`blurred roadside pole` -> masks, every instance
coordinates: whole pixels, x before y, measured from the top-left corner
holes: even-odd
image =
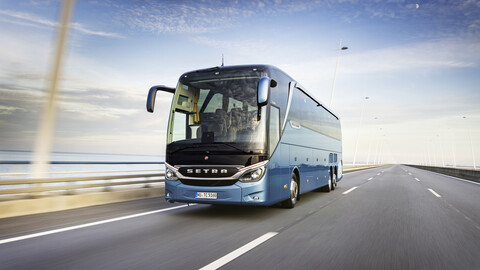
[[[61,0],[61,6],[62,4],[60,19],[58,26],[58,30],[56,47],[52,59],[52,67],[49,81],[47,95],[42,114],[39,121],[38,130],[34,147],[32,173],[33,178],[45,178],[47,177],[50,155],[53,143],[56,118],[57,105],[58,85],[65,53],[70,20],[73,12],[74,4],[74,0]],[[41,184],[36,185],[41,186]]]

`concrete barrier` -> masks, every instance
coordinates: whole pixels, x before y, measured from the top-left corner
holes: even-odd
[[[0,180],[0,218],[4,218],[65,210],[104,204],[155,197],[159,197],[164,195],[164,172],[149,173],[134,171],[129,171],[130,174],[110,175],[83,176],[36,179],[27,178],[21,179]]]
[[[58,211],[84,207],[141,199],[146,198],[159,197],[164,195],[165,190],[163,182],[161,186],[153,187],[147,187],[134,189],[113,191],[109,192],[98,192],[73,195],[59,196],[54,196],[41,198],[17,200],[5,201],[0,202],[0,218],[12,217]]]
[[[474,181],[480,183],[480,170],[474,170],[464,169],[445,167],[439,167],[427,166],[417,165],[403,164],[405,165],[417,168],[431,171],[439,173],[464,179]]]

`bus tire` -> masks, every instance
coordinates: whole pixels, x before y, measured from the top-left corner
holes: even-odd
[[[294,172],[291,177],[290,188],[290,197],[284,203],[284,207],[289,208],[294,208],[299,196],[299,189],[297,176]]]
[[[336,173],[333,173],[332,182],[331,189],[332,191],[335,190],[335,189],[337,185],[337,178]]]
[[[322,187],[322,191],[325,192],[330,192],[332,189],[332,173],[330,169],[328,175],[329,175],[328,182],[326,186]]]

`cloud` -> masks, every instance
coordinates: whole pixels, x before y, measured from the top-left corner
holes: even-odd
[[[420,25],[418,31],[429,31],[432,24],[441,25],[437,32],[443,35],[474,34],[480,31],[479,21],[480,13],[480,6],[478,1],[468,1],[452,0],[443,2],[421,3],[420,8],[416,8],[416,4],[409,4],[402,0],[394,0],[383,2],[376,0],[365,1],[349,0],[313,0],[309,1],[285,0],[241,1],[228,1],[212,0],[196,1],[181,0],[177,1],[155,1],[143,2],[139,4],[127,1],[110,5],[113,10],[120,10],[119,15],[122,22],[133,28],[155,33],[175,33],[179,34],[190,33],[198,34],[211,33],[234,27],[243,21],[268,16],[291,16],[301,12],[314,12],[324,17],[323,13],[327,13],[331,16],[339,18],[344,22],[349,24],[358,22],[375,20],[379,23],[418,20]]]
[[[204,33],[214,31],[223,28],[231,26],[233,22],[232,18],[240,16],[243,11],[235,7],[205,5],[172,1],[165,3],[147,2],[142,5],[133,7],[127,6],[123,7],[123,13],[127,16],[121,16],[126,18],[126,23],[134,28],[139,28],[149,32],[162,33]]]
[[[12,114],[13,113],[18,110],[21,110],[26,111],[22,108],[9,106],[6,106],[0,105],[0,115]]]
[[[342,72],[351,74],[358,73],[380,73],[394,71],[401,71],[424,70],[452,68],[458,68],[475,67],[479,65],[480,57],[478,53],[480,49],[480,42],[473,40],[466,40],[460,39],[456,40],[450,39],[445,40],[437,40],[429,42],[410,44],[371,51],[358,54],[352,53],[343,57],[342,62]]]
[[[256,40],[227,41],[223,40],[214,39],[203,36],[197,36],[190,39],[196,43],[217,49],[234,51],[237,54],[250,56],[254,52],[259,53],[267,51],[268,47],[267,43]]]
[[[140,28],[147,32],[162,33],[189,33],[200,34],[216,32],[216,31],[233,27],[244,20],[252,18],[256,16],[275,16],[284,13],[288,13],[306,11],[325,4],[327,1],[305,1],[283,0],[247,1],[231,1],[207,0],[205,1],[157,1],[147,2],[133,6],[129,4],[125,4],[120,7],[116,6],[122,10],[121,16],[125,23],[133,28]]]
[[[113,33],[100,31],[96,31],[85,28],[82,24],[78,23],[73,23],[72,26],[72,28],[82,33],[90,35],[93,35],[105,37],[122,38],[124,38],[124,36],[117,33]]]
[[[58,22],[53,21],[28,13],[12,11],[13,10],[0,10],[0,14],[9,17],[10,19],[1,18],[3,21],[19,25],[34,27],[39,28],[51,28],[58,27]],[[123,38],[123,36],[117,33],[113,33],[100,31],[91,30],[79,23],[75,22],[71,24],[72,29],[84,34],[97,36],[119,38]]]

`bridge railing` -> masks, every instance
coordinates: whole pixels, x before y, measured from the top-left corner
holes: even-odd
[[[431,171],[442,174],[448,175],[459,178],[469,180],[480,183],[480,170],[474,169],[473,168],[469,169],[465,168],[449,167],[445,167],[429,166],[421,165],[405,164],[405,165],[417,168]]]
[[[0,180],[0,195],[8,196],[9,195],[17,195],[21,194],[33,197],[40,193],[49,193],[53,192],[64,191],[68,194],[73,194],[76,192],[81,192],[87,189],[102,188],[106,191],[110,191],[110,187],[120,186],[127,187],[138,188],[139,186],[150,187],[152,184],[164,182],[164,172],[146,173],[135,173],[135,171],[129,171],[129,174],[113,174],[115,175],[69,177],[49,178],[31,179],[31,178],[7,180]],[[81,172],[84,173],[95,173],[93,172]]]
[[[50,212],[111,203],[148,198],[158,198],[164,194],[164,172],[160,168],[145,170],[122,170],[74,171],[50,172],[48,178],[29,178],[30,174],[22,172],[18,173],[0,173],[0,218],[4,218],[18,216]]]

